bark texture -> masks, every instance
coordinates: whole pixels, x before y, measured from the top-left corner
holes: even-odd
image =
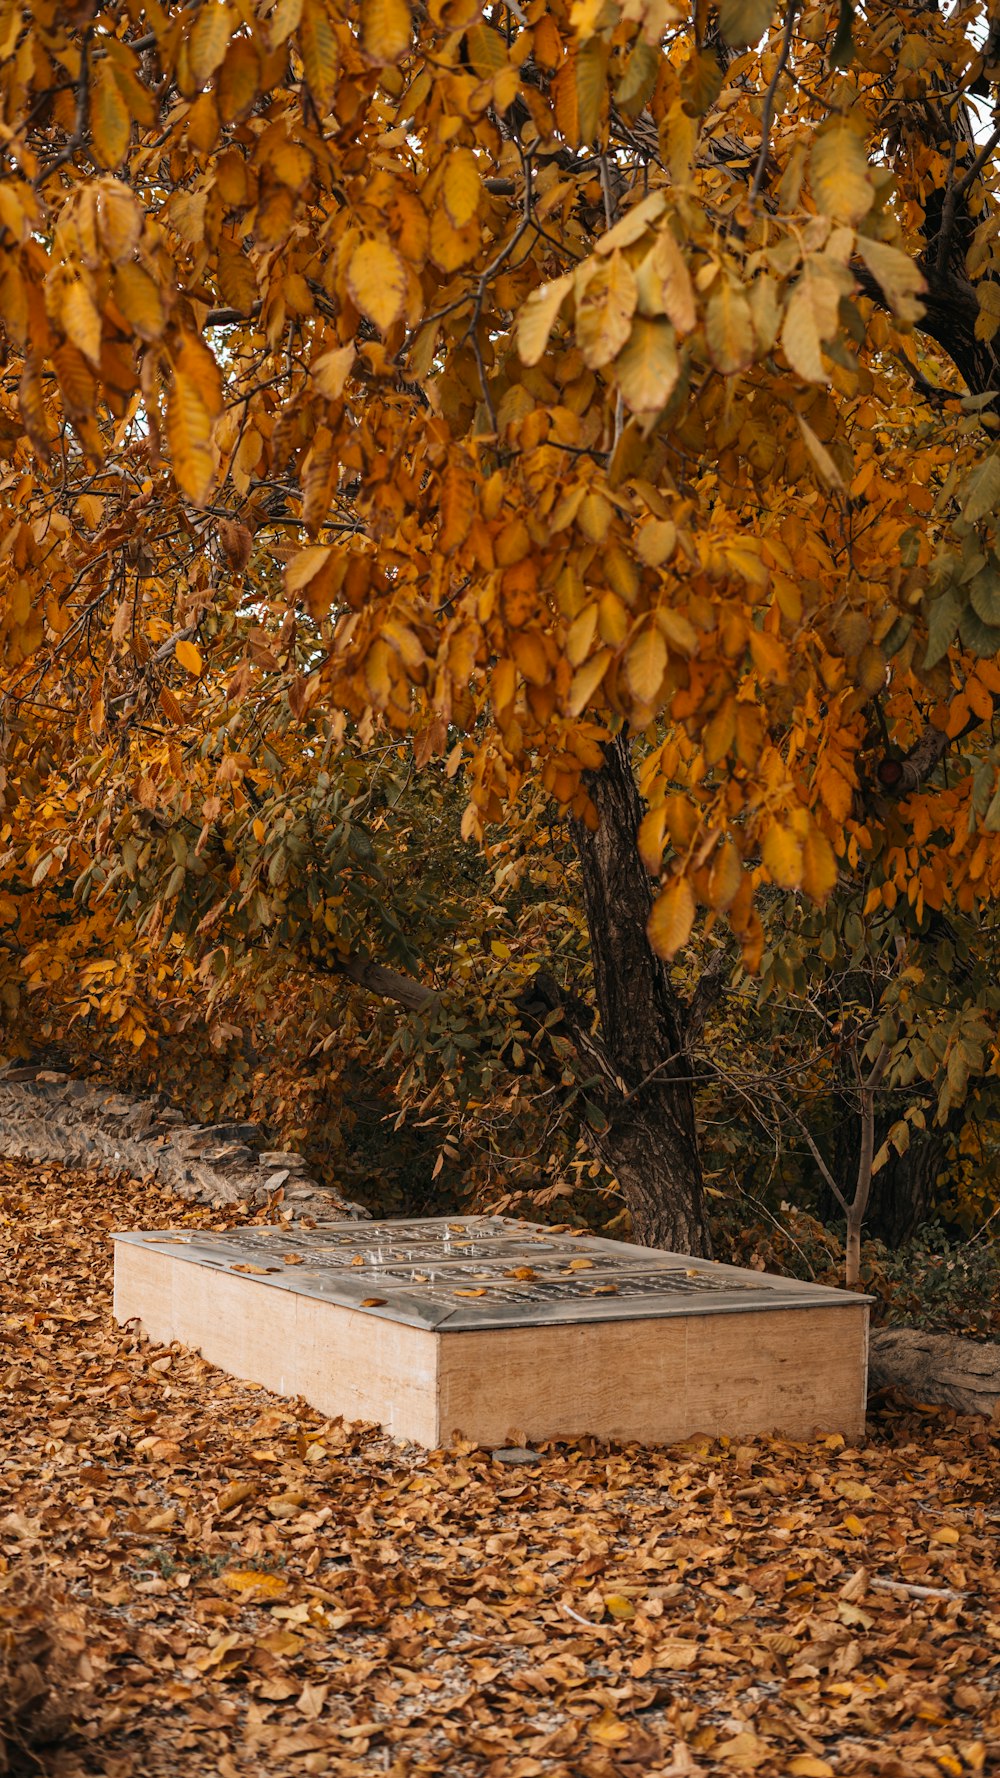
[[[874,1329],[870,1339],[869,1364],[869,1389],[895,1388],[916,1401],[949,1406],[964,1414],[981,1414],[1000,1421],[1000,1343],[981,1343],[946,1335],[931,1334],[918,1329]]]
[[[587,785],[597,813],[596,829],[575,820],[572,831],[581,866],[599,1022],[589,1041],[595,1083],[591,1093],[606,1114],[607,1128],[589,1135],[594,1149],[619,1182],[639,1242],[701,1256],[709,1254],[688,1045],[693,1022],[702,1015],[700,1006],[689,1009],[673,990],[665,964],[652,951],[645,931],[654,893],[636,846],[641,807],[626,739],[621,736],[607,747],[605,768],[590,775]]]

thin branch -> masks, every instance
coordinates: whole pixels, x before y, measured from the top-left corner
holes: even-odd
[[[785,24],[779,58],[765,93],[761,119],[762,139],[749,196],[751,208],[755,205],[762,190],[770,145],[770,134],[777,88],[786,69],[790,53],[795,20],[798,8],[798,0],[791,0],[785,19]]]
[[[827,1185],[847,1216],[850,1212],[850,1207],[840,1187],[804,1121],[792,1107],[785,1107],[788,1113],[799,1128]],[[775,1107],[776,1115],[780,1117],[781,1107],[776,1097],[772,1094],[772,1101]]]

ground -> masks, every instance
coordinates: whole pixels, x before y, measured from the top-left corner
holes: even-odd
[[[535,1466],[504,1464],[477,1447],[427,1453],[231,1380],[181,1348],[157,1349],[110,1319],[111,1228],[233,1224],[233,1217],[185,1205],[154,1186],[0,1163],[0,1215],[6,1280],[0,1314],[0,1397],[6,1404],[0,1480],[0,1648],[17,1640],[2,1604],[16,1571],[52,1586],[47,1615],[65,1642],[77,1732],[56,1756],[58,1771],[138,1778],[308,1774],[409,1778],[615,1778],[619,1774],[920,1778],[1000,1769],[1000,1429],[937,1412],[882,1406],[859,1450],[835,1436],[809,1443],[694,1441],[668,1449],[553,1445]]]

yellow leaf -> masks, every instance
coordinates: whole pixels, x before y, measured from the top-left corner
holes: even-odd
[[[641,819],[638,830],[637,845],[640,857],[646,869],[651,876],[658,876],[661,870],[666,820],[666,806],[662,803],[648,810]]]
[[[692,655],[697,651],[697,635],[690,621],[682,614],[668,607],[662,606],[656,610],[656,621],[671,648],[686,658]]]
[[[850,1532],[852,1536],[859,1537],[864,1536],[867,1528],[865,1522],[853,1514],[847,1514],[842,1522],[844,1528]]]
[[[705,727],[702,738],[702,745],[706,760],[709,765],[715,765],[729,750],[734,742],[736,730],[736,710],[735,699],[731,694],[724,699]]]
[[[636,1615],[636,1608],[632,1601],[624,1595],[616,1594],[609,1594],[604,1597],[604,1605],[607,1612],[616,1620],[628,1622],[634,1619]]]
[[[690,332],[697,322],[697,312],[693,285],[683,253],[668,223],[661,228],[655,243],[637,270],[640,309],[645,313],[665,313],[679,333]]]
[[[815,135],[809,157],[809,172],[814,198],[820,211],[837,222],[856,223],[866,215],[874,202],[875,191],[863,138],[848,116],[833,114]]]
[[[311,581],[330,560],[333,551],[327,546],[311,546],[299,552],[287,565],[285,571],[285,586],[288,593],[293,594],[299,591]]]
[[[357,308],[373,322],[385,334],[401,316],[405,302],[407,279],[405,264],[392,246],[383,241],[366,241],[358,246],[351,257],[348,273],[348,288]]]
[[[244,1502],[256,1492],[256,1485],[252,1482],[237,1482],[228,1485],[220,1491],[216,1501],[217,1510],[223,1513]]]
[[[756,353],[756,339],[750,305],[738,282],[733,277],[723,276],[716,281],[706,306],[705,330],[708,349],[716,368],[725,375],[734,375],[745,369],[752,363]]]
[[[328,400],[335,400],[340,397],[356,358],[356,347],[352,343],[342,347],[333,349],[322,354],[314,360],[310,367],[310,374],[319,392]]]
[[[709,873],[707,897],[709,905],[716,910],[724,910],[732,904],[740,889],[743,879],[743,869],[740,855],[733,841],[727,838],[722,842],[713,859]]]
[[[90,92],[90,132],[95,158],[102,167],[112,170],[120,165],[128,148],[132,120],[124,98],[113,76],[110,59],[98,61]]]
[[[912,323],[919,319],[923,311],[923,304],[919,299],[926,286],[923,276],[914,261],[897,247],[860,235],[856,239],[856,251],[880,286],[886,299],[896,315],[905,322]]]
[[[824,482],[838,491],[844,491],[844,482],[835,462],[822,442],[802,415],[798,413],[797,418],[799,427],[808,450],[816,465]]]
[[[469,531],[475,511],[475,491],[470,477],[454,464],[449,462],[442,477],[440,502],[441,526],[438,536],[438,546],[444,555],[452,554],[464,540]]]
[[[604,678],[611,656],[610,648],[602,648],[578,669],[572,679],[567,700],[567,713],[571,716],[577,716],[588,705]]]
[[[788,828],[779,823],[774,823],[768,829],[761,848],[763,861],[773,882],[782,888],[795,889],[802,885],[803,859],[802,847],[796,835]]]
[[[250,1569],[229,1570],[220,1577],[224,1586],[246,1598],[260,1599],[277,1598],[286,1592],[286,1582],[274,1573]]]
[[[546,683],[550,676],[551,671],[547,653],[541,636],[536,630],[515,633],[510,640],[511,652],[518,667],[524,677],[529,683],[540,686]]]
[[[476,216],[479,207],[482,189],[479,165],[473,152],[467,148],[459,148],[448,155],[444,165],[442,191],[445,207],[452,222],[456,228],[463,228]]]
[[[376,707],[384,709],[390,700],[392,688],[391,668],[392,662],[392,653],[386,642],[379,638],[370,647],[365,658],[364,675],[368,690]]]
[[[176,642],[174,650],[176,660],[187,672],[195,676],[199,676],[203,670],[203,660],[199,649],[192,641],[181,639]]]
[[[65,342],[52,353],[52,361],[68,410],[84,416],[92,411],[95,398],[96,386],[95,378],[82,354],[68,342]]]
[[[457,230],[452,224],[443,204],[434,211],[430,227],[430,255],[436,265],[443,271],[448,272],[456,270],[469,261],[478,249],[481,239],[479,226],[474,221]]]
[[[89,288],[81,279],[77,278],[64,285],[60,307],[60,317],[64,331],[71,342],[95,365],[100,362],[102,329],[101,318]]]
[[[835,1768],[826,1760],[810,1754],[793,1755],[789,1760],[786,1768],[789,1778],[836,1778]]]
[[[652,705],[660,693],[668,661],[667,647],[659,627],[649,624],[637,633],[628,647],[625,658],[625,674],[629,687],[637,701],[643,705]]]
[[[174,375],[167,406],[167,437],[174,476],[179,488],[197,504],[204,504],[211,490],[215,471],[215,461],[211,443],[213,420],[199,387],[175,366]]]
[[[803,843],[802,887],[812,900],[822,905],[836,886],[838,874],[836,860],[831,845],[825,834],[815,826],[810,826]]]
[[[651,425],[670,398],[678,382],[680,367],[673,327],[667,320],[638,318],[634,320],[628,342],[613,363],[614,376],[627,406]]]
[[[257,97],[261,78],[261,63],[255,43],[249,37],[236,37],[231,42],[218,80],[217,93],[220,115],[224,123],[231,123],[242,117]]]
[[[691,886],[686,877],[674,877],[657,898],[650,913],[647,925],[647,935],[654,952],[667,960],[672,959],[688,940],[695,919],[695,901]]]
[[[751,1772],[764,1763],[769,1763],[773,1750],[767,1741],[748,1729],[737,1734],[727,1742],[714,1746],[714,1758],[732,1765],[736,1770]]]
[[[221,413],[223,402],[221,377],[218,365],[211,350],[200,336],[189,332],[183,334],[173,352],[174,373],[194,386],[213,420]]]
[[[828,382],[821,355],[821,344],[835,336],[838,324],[839,293],[835,279],[807,269],[799,278],[789,298],[781,333],[781,342],[786,356],[793,369],[807,381]]]
[[[955,1545],[959,1543],[961,1534],[958,1528],[950,1525],[942,1525],[933,1532],[931,1541],[948,1545]]]
[[[224,0],[201,0],[190,35],[189,50],[191,70],[197,83],[203,86],[223,60],[237,20],[236,11]]]
[[[402,60],[410,47],[412,23],[409,7],[405,0],[364,0],[361,9],[361,29],[362,45],[366,59],[377,65],[393,65]]]
[[[751,630],[749,636],[750,653],[760,677],[782,683],[787,678],[787,653],[784,645],[779,638],[763,631]]]
[[[682,1671],[690,1668],[698,1662],[701,1650],[697,1642],[669,1636],[657,1643],[656,1654],[657,1665],[668,1671]]]
[[[595,36],[579,46],[572,60],[577,112],[578,146],[592,142],[598,133],[607,101],[607,77],[608,45],[599,37]]]
[[[165,324],[165,316],[158,286],[148,272],[135,262],[119,265],[114,274],[113,287],[115,301],[123,316],[142,340],[154,340],[162,335]]]
[[[677,526],[672,520],[653,520],[646,523],[637,534],[636,545],[637,552],[641,560],[651,566],[660,566],[673,555],[677,541]]]
[[[337,86],[340,64],[339,46],[324,0],[305,0],[299,30],[299,43],[307,85],[320,113],[324,114],[329,109]]]
[[[637,297],[635,277],[626,259],[617,251],[606,260],[586,263],[577,276],[577,303],[576,334],[585,363],[592,369],[603,367],[614,359],[629,338]]]
[[[570,665],[576,668],[586,659],[590,652],[596,632],[599,608],[597,602],[589,602],[577,615],[566,634],[565,653]]]

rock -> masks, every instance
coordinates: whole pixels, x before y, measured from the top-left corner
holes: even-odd
[[[493,1460],[512,1466],[536,1466],[541,1464],[542,1460],[541,1454],[522,1447],[495,1448],[492,1453]]]
[[[261,1148],[266,1132],[255,1122],[224,1121],[207,1125],[188,1119],[159,1092],[143,1097],[116,1092],[98,1080],[77,1079],[37,1063],[0,1068],[0,1154],[55,1165],[124,1171],[141,1178],[155,1178],[181,1196],[208,1204],[265,1203],[287,1184],[297,1213],[337,1220],[369,1216],[362,1207],[348,1204],[310,1177],[304,1157],[290,1151]]]
[[[869,1389],[894,1388],[918,1402],[947,1405],[964,1414],[982,1414],[1000,1424],[1000,1343],[992,1341],[979,1342],[949,1335],[928,1333],[918,1328],[873,1329],[869,1338]]]
[[[222,1122],[200,1126],[201,1133],[219,1141],[255,1144],[263,1138],[264,1132],[261,1126],[252,1122]]]
[[[216,1148],[205,1150],[201,1157],[203,1161],[215,1168],[226,1170],[236,1166],[251,1167],[258,1163],[260,1157],[256,1156],[247,1144],[233,1143]]]

